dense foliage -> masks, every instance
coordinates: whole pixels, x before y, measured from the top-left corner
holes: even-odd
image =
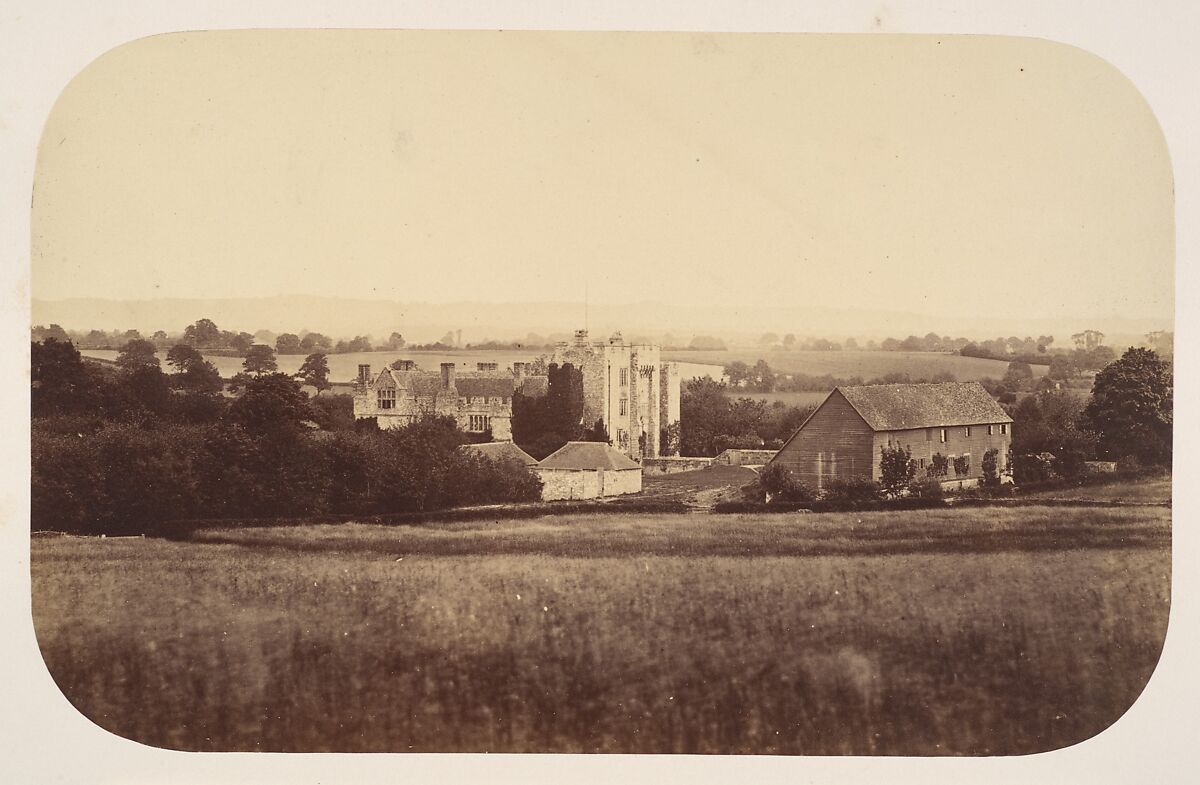
[[[1172,451],[1173,409],[1173,372],[1169,365],[1149,349],[1129,348],[1122,357],[1106,367],[1097,374],[1091,399],[1083,413],[1089,428],[1097,434],[1099,453],[1113,460],[1133,456],[1144,464],[1170,463]]]
[[[511,422],[513,441],[534,458],[541,460],[570,441],[588,441],[609,442],[609,435],[603,420],[583,425],[584,404],[582,371],[569,362],[562,365],[552,363],[547,366],[548,388],[544,396],[526,396],[519,389],[513,393]]]
[[[815,407],[789,406],[779,401],[769,404],[761,400],[746,398],[731,399],[724,384],[705,377],[684,383],[681,389],[680,412],[680,454],[686,456],[714,456],[729,448],[779,448],[799,427]]]
[[[154,355],[133,339],[113,366],[83,361],[73,345],[52,339],[32,345],[32,527],[86,533],[171,532],[173,521],[198,518],[267,517],[423,511],[457,505],[537,500],[541,483],[521,464],[496,462],[458,449],[469,440],[450,418],[430,418],[391,432],[356,426],[349,396],[308,398],[291,376],[263,371],[257,376],[245,376],[232,400],[213,390],[206,363],[190,346],[175,347],[168,357],[176,372],[164,375]]]

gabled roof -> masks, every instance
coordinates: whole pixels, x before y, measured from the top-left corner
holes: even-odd
[[[835,391],[841,394],[874,431],[886,431],[932,427],[1014,422],[979,382],[951,382],[928,384],[899,384],[837,387]]]
[[[456,378],[455,385],[460,396],[481,397],[508,397],[512,395],[515,387],[515,379],[511,376],[471,376],[463,375]]]
[[[540,469],[557,469],[594,470],[598,469],[615,470],[640,469],[640,465],[624,454],[607,444],[599,442],[569,442],[536,465]]]
[[[527,466],[533,466],[539,462],[512,442],[489,442],[476,444],[465,444],[461,446],[461,450],[481,455],[492,460],[514,459]]]

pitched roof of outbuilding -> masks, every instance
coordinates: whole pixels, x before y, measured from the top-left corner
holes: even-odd
[[[512,442],[488,442],[490,443],[470,444],[462,445],[461,449],[466,452],[472,452],[494,460],[515,459],[527,466],[533,466],[539,462]]]
[[[930,427],[1012,422],[1011,418],[978,382],[948,382],[950,383],[849,386],[836,388],[874,431],[885,431]]]
[[[607,444],[599,442],[569,442],[537,464],[538,468],[559,469],[594,470],[598,469],[615,470],[640,469],[640,465],[624,454]]]

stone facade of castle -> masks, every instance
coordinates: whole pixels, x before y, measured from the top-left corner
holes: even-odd
[[[606,341],[591,341],[586,330],[576,330],[574,341],[558,344],[550,361],[560,365],[569,363],[582,370],[584,394],[583,424],[590,426],[600,419],[606,425],[613,446],[634,459],[676,454],[679,446],[680,420],[680,372],[676,363],[662,363],[660,346],[626,343],[618,331]]]
[[[678,453],[680,421],[680,375],[677,363],[663,363],[658,345],[626,343],[618,332],[606,341],[592,342],[586,330],[577,330],[574,341],[557,345],[549,363],[571,364],[582,372],[584,410],[581,424],[588,428],[602,419],[614,447],[634,460]],[[375,419],[381,429],[399,428],[425,415],[453,416],[462,430],[479,435],[489,431],[494,441],[511,441],[512,398],[515,391],[534,397],[547,393],[548,377],[526,374],[526,363],[513,363],[512,369],[499,369],[496,363],[478,363],[474,371],[459,371],[455,363],[442,363],[439,372],[419,370],[413,361],[402,359],[373,376],[370,365],[360,365],[354,388],[354,417]]]

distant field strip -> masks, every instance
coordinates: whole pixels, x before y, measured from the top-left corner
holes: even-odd
[[[1170,543],[1170,510],[1162,508],[1091,508],[1073,510],[1050,506],[1009,508],[987,507],[910,512],[792,513],[706,517],[672,515],[621,516],[548,516],[540,519],[385,527],[354,524],[281,528],[201,530],[194,535],[195,541],[298,551],[442,556],[457,555],[532,554],[592,558],[646,555],[671,556],[800,556],[1021,551],[1084,548],[1113,548],[1168,547]]]

